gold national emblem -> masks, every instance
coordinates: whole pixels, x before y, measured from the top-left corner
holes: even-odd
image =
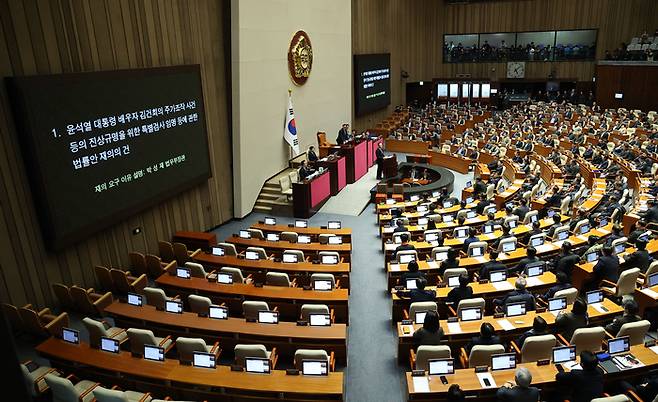
[[[305,84],[311,72],[313,59],[313,53],[310,40],[306,32],[300,30],[296,32],[291,41],[288,52],[288,65],[289,73],[293,82],[297,85],[301,85]]]

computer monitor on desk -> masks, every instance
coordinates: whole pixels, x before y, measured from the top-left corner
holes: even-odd
[[[490,272],[490,282],[493,283],[505,281],[507,280],[507,272],[502,270],[498,271],[496,271]]]
[[[479,307],[470,307],[468,308],[462,308],[459,315],[460,315],[459,319],[462,321],[470,321],[481,320],[482,318],[482,309]]]
[[[510,303],[505,306],[506,315],[507,317],[511,317],[525,315],[526,313],[526,303],[524,302],[520,302],[516,303]]]
[[[548,310],[552,312],[555,311],[560,311],[566,309],[567,305],[567,301],[566,297],[556,297],[558,298],[553,298],[549,299],[548,304]]]
[[[318,313],[310,313],[309,316],[309,325],[312,326],[330,326],[331,324],[331,318],[330,314]]]
[[[143,356],[145,360],[160,361],[164,361],[164,349],[155,345],[144,345],[144,349]]]
[[[135,306],[139,306],[139,307],[143,306],[143,296],[139,294],[133,293],[128,293],[127,298],[128,305],[129,304]]]
[[[302,360],[302,375],[319,376],[327,376],[329,371],[328,361],[324,360]]]
[[[252,373],[265,374],[269,374],[271,370],[270,360],[266,358],[247,357],[245,360],[245,368],[247,372]]]
[[[295,220],[295,222],[294,226],[297,228],[307,228],[308,226],[308,222],[305,220]]]
[[[559,363],[563,363],[576,360],[576,346],[563,346],[561,347],[554,347],[552,351],[553,363],[557,364]]]
[[[491,366],[492,370],[501,370],[512,369],[516,368],[516,357],[514,353],[506,353],[502,354],[495,354],[491,356]]]
[[[630,336],[624,336],[622,337],[614,338],[608,341],[608,353],[611,355],[615,354],[624,353],[630,351]]]
[[[428,365],[428,375],[439,375],[454,374],[454,360],[450,358],[445,359],[430,359],[427,361]]]
[[[265,217],[264,222],[264,224],[269,225],[275,225],[276,223],[276,219],[272,217]]]
[[[594,304],[599,303],[603,301],[603,292],[600,290],[593,290],[595,291],[590,291],[586,293],[586,298],[587,304]]]
[[[225,254],[224,248],[223,247],[213,246],[211,250],[213,256],[224,256]]]
[[[224,306],[220,306],[212,305],[209,308],[209,318],[216,319],[228,319],[228,310],[229,309]]]
[[[197,352],[193,352],[193,359],[192,364],[194,367],[209,368],[216,368],[216,357],[213,353]]]

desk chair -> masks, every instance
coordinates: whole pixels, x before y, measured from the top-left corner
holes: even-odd
[[[530,210],[532,211],[527,212],[522,223],[526,225],[531,223],[533,218],[533,217],[537,217],[538,220],[538,215],[539,211],[535,210]]]
[[[469,231],[469,226],[459,226],[461,227],[456,227],[453,229],[452,236],[454,238],[458,238],[457,236],[459,231],[465,232],[466,236],[461,238],[466,239],[464,238],[468,237]]]
[[[401,244],[401,240],[399,243],[395,241],[397,240],[396,239],[401,237],[404,233],[405,234],[407,235],[409,239],[412,239],[411,233],[408,231],[404,232],[394,232],[392,235],[392,239],[396,244]]]
[[[231,243],[221,242],[217,244],[220,247],[224,250],[224,254],[227,256],[237,256],[238,254],[235,245]]]
[[[477,241],[478,242],[474,242],[470,243],[467,251],[467,255],[468,257],[472,257],[473,255],[473,251],[478,248],[482,249],[482,252],[480,256],[484,256],[488,247],[488,243],[487,242],[483,242]]]
[[[309,314],[329,314],[331,319],[332,324],[334,321],[334,310],[329,308],[327,305],[321,304],[303,304],[301,307],[300,319],[304,321],[309,321]]]
[[[451,268],[445,270],[442,279],[443,282],[447,284],[449,280],[449,278],[454,277],[458,277],[462,275],[468,275],[468,272],[466,268]]]
[[[400,202],[404,201],[404,186],[401,184],[393,184],[392,197],[396,202]]]
[[[52,391],[53,402],[74,402],[72,401],[88,402],[92,401],[94,397],[92,392],[94,388],[98,387],[99,383],[87,380],[79,380],[76,376],[70,375],[64,378],[53,374],[46,374],[45,379],[48,386]],[[73,383],[75,380],[75,386]]]
[[[503,252],[504,246],[506,244],[507,244],[511,243],[516,245],[517,243],[517,238],[514,236],[507,238],[501,240],[498,246],[497,250],[499,253]]]
[[[189,251],[187,247],[184,243],[174,242],[173,247],[175,259],[179,265],[183,265],[187,262],[192,260],[195,256],[201,252],[201,249],[197,249],[193,251]]]
[[[294,232],[286,231],[280,233],[280,237],[279,237],[281,241],[287,241],[291,243],[297,243],[298,239],[298,233]]]
[[[318,235],[318,242],[321,244],[328,244],[329,240],[329,238],[335,236],[332,234],[323,233]]]
[[[339,288],[340,286],[340,280],[335,280],[335,278],[333,274],[327,273],[313,273],[310,278],[311,284],[315,281],[318,280],[330,280],[332,284],[332,288]]]
[[[573,233],[576,235],[580,235],[581,234],[580,231],[581,227],[586,226],[584,225],[589,225],[589,220],[587,219],[583,219],[579,221],[575,225]]]
[[[103,266],[97,265],[94,268],[94,272],[102,290],[112,292],[116,290],[116,287],[109,268]],[[65,296],[65,292],[68,293],[68,288],[64,289],[65,285],[59,284],[53,284],[53,289],[60,300],[60,305],[63,301],[59,297],[67,297],[70,299],[70,294],[67,296]],[[55,288],[57,285],[58,289],[56,291]]]
[[[471,350],[470,354],[466,355],[466,350],[462,347],[460,350],[460,361],[463,368],[471,368],[484,365],[489,366],[491,362],[491,356],[495,354],[500,354],[505,352],[504,346],[499,344],[494,345],[475,345]]]
[[[71,296],[69,287],[63,284],[59,283],[53,283],[51,286],[59,303],[61,308],[65,310],[75,310],[76,307]]]
[[[242,273],[241,269],[232,267],[222,267],[219,272],[222,273],[230,273],[232,276],[234,284],[235,283],[245,283],[245,278]]]
[[[415,353],[412,348],[409,352],[410,363],[412,370],[428,370],[428,359],[436,359],[451,358],[451,348],[447,345],[420,345]]]
[[[558,227],[557,227],[554,232],[552,239],[553,242],[559,241],[559,234],[563,232],[565,232],[569,233],[569,229],[570,230],[568,225],[563,225]]]
[[[658,261],[653,261],[649,266],[647,270],[644,274],[641,273],[638,281],[638,285],[641,285],[648,286],[648,278],[653,274],[657,272],[658,272]]]
[[[552,348],[556,346],[557,340],[555,336],[551,334],[546,335],[531,336],[527,338],[520,349],[519,348],[515,341],[511,341],[511,350],[517,353],[517,357],[520,356],[521,362],[533,362],[545,359],[551,359],[552,355]]]
[[[151,278],[156,278],[167,272],[167,268],[170,267],[175,266],[175,262],[164,263],[161,258],[155,255],[151,254],[146,254],[145,257],[146,267],[147,265],[148,276],[153,277]]]
[[[302,370],[302,364],[304,360],[323,360],[329,362],[330,371],[334,371],[335,367],[335,362],[334,353],[332,350],[329,355],[325,350],[317,349],[296,349],[294,356],[294,364],[296,369]]]
[[[20,315],[19,310],[16,306],[8,303],[2,303],[2,310],[10,325],[13,332],[17,334],[25,331],[25,325]],[[26,304],[22,308],[32,309],[32,304]]]
[[[69,290],[77,311],[81,312],[88,315],[97,316],[103,316],[105,308],[113,302],[113,297],[111,292],[107,292],[103,294],[94,293],[93,289],[84,289],[74,285],[69,288]]]
[[[415,260],[418,261],[419,261],[418,253],[417,250],[403,250],[396,253],[396,258],[399,262],[401,256],[407,255],[411,255],[415,256]]]
[[[148,402],[152,401],[151,393],[144,393],[133,391],[122,391],[115,386],[111,390],[100,386],[98,386],[93,389],[93,395],[95,399],[95,402]]]
[[[261,259],[267,259],[269,258],[264,248],[260,247],[247,247],[246,251],[255,252],[258,254],[260,260]]]
[[[41,398],[49,389],[44,377],[49,374],[60,376],[60,374],[56,369],[46,366],[38,366],[34,361],[26,361],[20,364],[21,370],[25,383],[30,391],[31,396],[34,398]],[[33,367],[31,372],[28,366]]]
[[[185,267],[190,269],[190,275],[193,277],[205,279],[208,274],[207,273],[202,265],[198,263],[190,262],[186,262],[184,265]]]
[[[34,336],[47,338],[51,336],[61,337],[62,327],[69,327],[69,323],[70,323],[68,314],[64,312],[57,316],[53,315],[48,307],[38,312],[30,308],[23,307],[18,310],[26,332]]]
[[[209,312],[209,307],[213,304],[210,298],[203,296],[190,294],[188,297],[188,303],[190,307],[190,311],[197,314],[207,315]]]
[[[603,349],[602,345],[606,335],[604,327],[600,327],[582,328],[576,329],[573,334],[570,341],[568,343],[559,333],[557,336],[561,343],[565,345],[572,345],[576,347],[576,353],[578,354],[585,349],[593,352],[597,352]]]
[[[170,262],[176,260],[176,257],[173,246],[170,242],[160,240],[162,241],[158,241],[158,246],[159,254],[162,260],[166,262]]]
[[[572,305],[575,301],[578,296],[579,292],[577,288],[571,287],[566,289],[565,289],[555,292],[554,297],[554,298],[561,297],[566,297],[567,306],[568,305]]]
[[[646,320],[640,320],[640,321],[629,323],[623,324],[618,332],[617,337],[628,336],[630,337],[630,345],[639,345],[643,344],[646,335],[651,325],[650,321]]]
[[[219,357],[221,353],[221,349],[217,340],[212,346],[208,346],[205,341],[201,338],[178,337],[175,342],[179,357],[179,361],[183,364],[191,364],[193,360],[193,356],[194,352],[210,353],[215,355],[216,361],[219,361]]]
[[[163,289],[150,287],[144,287],[144,293],[146,297],[147,304],[153,306],[159,310],[164,310],[165,308],[166,301],[171,300],[176,300],[180,298],[177,296],[171,297],[167,297]]]
[[[403,310],[404,319],[415,319],[415,312],[431,311],[435,311],[438,315],[438,308],[437,303],[432,301],[426,302],[415,302],[410,304],[409,311]]]
[[[279,178],[279,183],[281,191],[282,194],[286,196],[287,199],[291,199],[293,192],[291,185],[290,177],[288,175],[284,175]]]
[[[284,250],[283,255],[282,253],[283,256],[288,255],[296,255],[297,257],[297,261],[299,262],[303,262],[305,261],[305,257],[303,251],[299,250]]]
[[[299,174],[297,170],[292,170],[294,171],[289,172],[288,176],[289,176],[291,183],[298,183],[299,181]]]
[[[439,237],[437,238],[442,238],[443,236],[443,234],[441,230],[437,229],[432,229],[428,230],[425,230],[423,233],[423,237],[426,238],[428,234],[429,235],[431,234],[435,234]]]
[[[443,253],[447,253],[450,249],[450,247],[448,246],[442,246],[440,247],[436,247],[432,248],[431,253],[432,259],[435,261],[440,261],[439,257],[438,259],[439,254]]]
[[[173,348],[174,344],[171,336],[161,337],[155,337],[151,330],[132,328],[128,328],[126,332],[128,336],[130,344],[130,349],[133,356],[142,356],[144,352],[144,345],[155,345],[164,348],[165,355]]]
[[[342,261],[338,252],[334,251],[319,251],[318,254],[318,258],[321,262],[323,256],[335,256],[338,262],[341,263]]]
[[[141,293],[148,283],[147,275],[142,274],[138,277],[131,276],[130,273],[119,269],[112,268],[109,271],[112,280],[114,284],[114,288],[117,293],[126,295],[128,292]]]
[[[264,234],[263,234],[262,230],[259,229],[249,228],[247,231],[253,239],[264,240],[265,238]]]
[[[266,272],[266,277],[265,284],[272,286],[293,287],[297,286],[294,280],[291,282],[287,273],[271,272]]]
[[[493,199],[495,194],[495,185],[493,184],[488,184],[486,190],[486,198],[489,200]]]
[[[561,215],[566,216],[570,216],[570,210],[571,196],[566,196],[562,201],[560,207],[560,211]]]
[[[92,348],[100,348],[101,337],[105,337],[115,339],[122,343],[127,340],[127,334],[125,329],[117,327],[112,327],[106,320],[99,321],[85,316],[82,321],[89,334],[89,343]]]
[[[530,236],[527,243],[528,246],[532,245],[534,239],[542,239],[544,243],[546,240],[546,233],[540,233]],[[537,211],[532,211],[535,212]]]
[[[258,312],[264,310],[270,311],[269,306],[267,302],[259,301],[245,301],[242,303],[243,313],[245,319],[252,319],[256,320],[258,317]]]
[[[519,219],[520,218],[516,215],[508,215],[504,220],[504,224],[507,224],[505,225],[510,226],[510,222],[515,222],[518,227]]]
[[[260,344],[256,344],[252,345],[248,344],[236,344],[234,348],[235,360],[236,364],[244,367],[245,363],[245,358],[252,357],[269,359],[271,363],[271,368],[275,370],[276,363],[278,359],[276,347],[272,348],[272,351],[268,351],[264,345]]]
[[[632,298],[635,291],[636,283],[640,274],[640,268],[632,268],[624,270],[620,273],[619,278],[616,284],[606,280],[602,280],[600,284],[608,286],[601,286],[601,290],[609,295],[621,300],[622,302],[626,299]]]
[[[386,201],[387,197],[388,187],[386,183],[378,183],[376,189],[377,187],[377,191],[375,197],[375,203],[378,204],[383,203]]]
[[[468,299],[463,299],[458,303],[456,311],[452,306],[448,306],[450,313],[454,316],[459,317],[462,310],[466,308],[481,308],[484,313],[485,310],[486,302],[484,298],[472,298]]]
[[[147,267],[146,260],[144,254],[136,252],[130,252],[129,257],[131,270],[135,271],[136,275],[147,274],[147,276],[149,272]]]

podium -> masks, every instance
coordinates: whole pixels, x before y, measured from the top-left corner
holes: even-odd
[[[341,157],[328,156],[328,157],[320,159],[316,162],[316,166],[324,168],[330,172],[330,191],[332,196],[337,194],[347,185],[346,170],[346,158],[341,156]]]
[[[383,163],[383,170],[384,178],[389,178],[394,177],[398,175],[398,166],[397,159],[396,155],[385,156]]]
[[[330,183],[330,174],[329,169],[314,177],[309,180],[304,180],[298,183],[293,183],[293,210],[295,218],[308,218],[314,215],[326,200],[331,196]]]
[[[341,146],[341,152],[346,158],[346,171],[347,183],[350,184],[355,182],[367,173],[368,167],[368,158],[367,154],[368,148],[368,140],[363,140],[359,142],[352,142]]]

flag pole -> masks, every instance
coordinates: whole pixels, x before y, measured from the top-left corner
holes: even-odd
[[[292,161],[291,163],[292,157],[292,147],[289,143],[288,145],[289,145],[288,149],[289,155],[289,166],[292,167]],[[292,92],[291,88],[288,89],[289,98],[290,100]]]

